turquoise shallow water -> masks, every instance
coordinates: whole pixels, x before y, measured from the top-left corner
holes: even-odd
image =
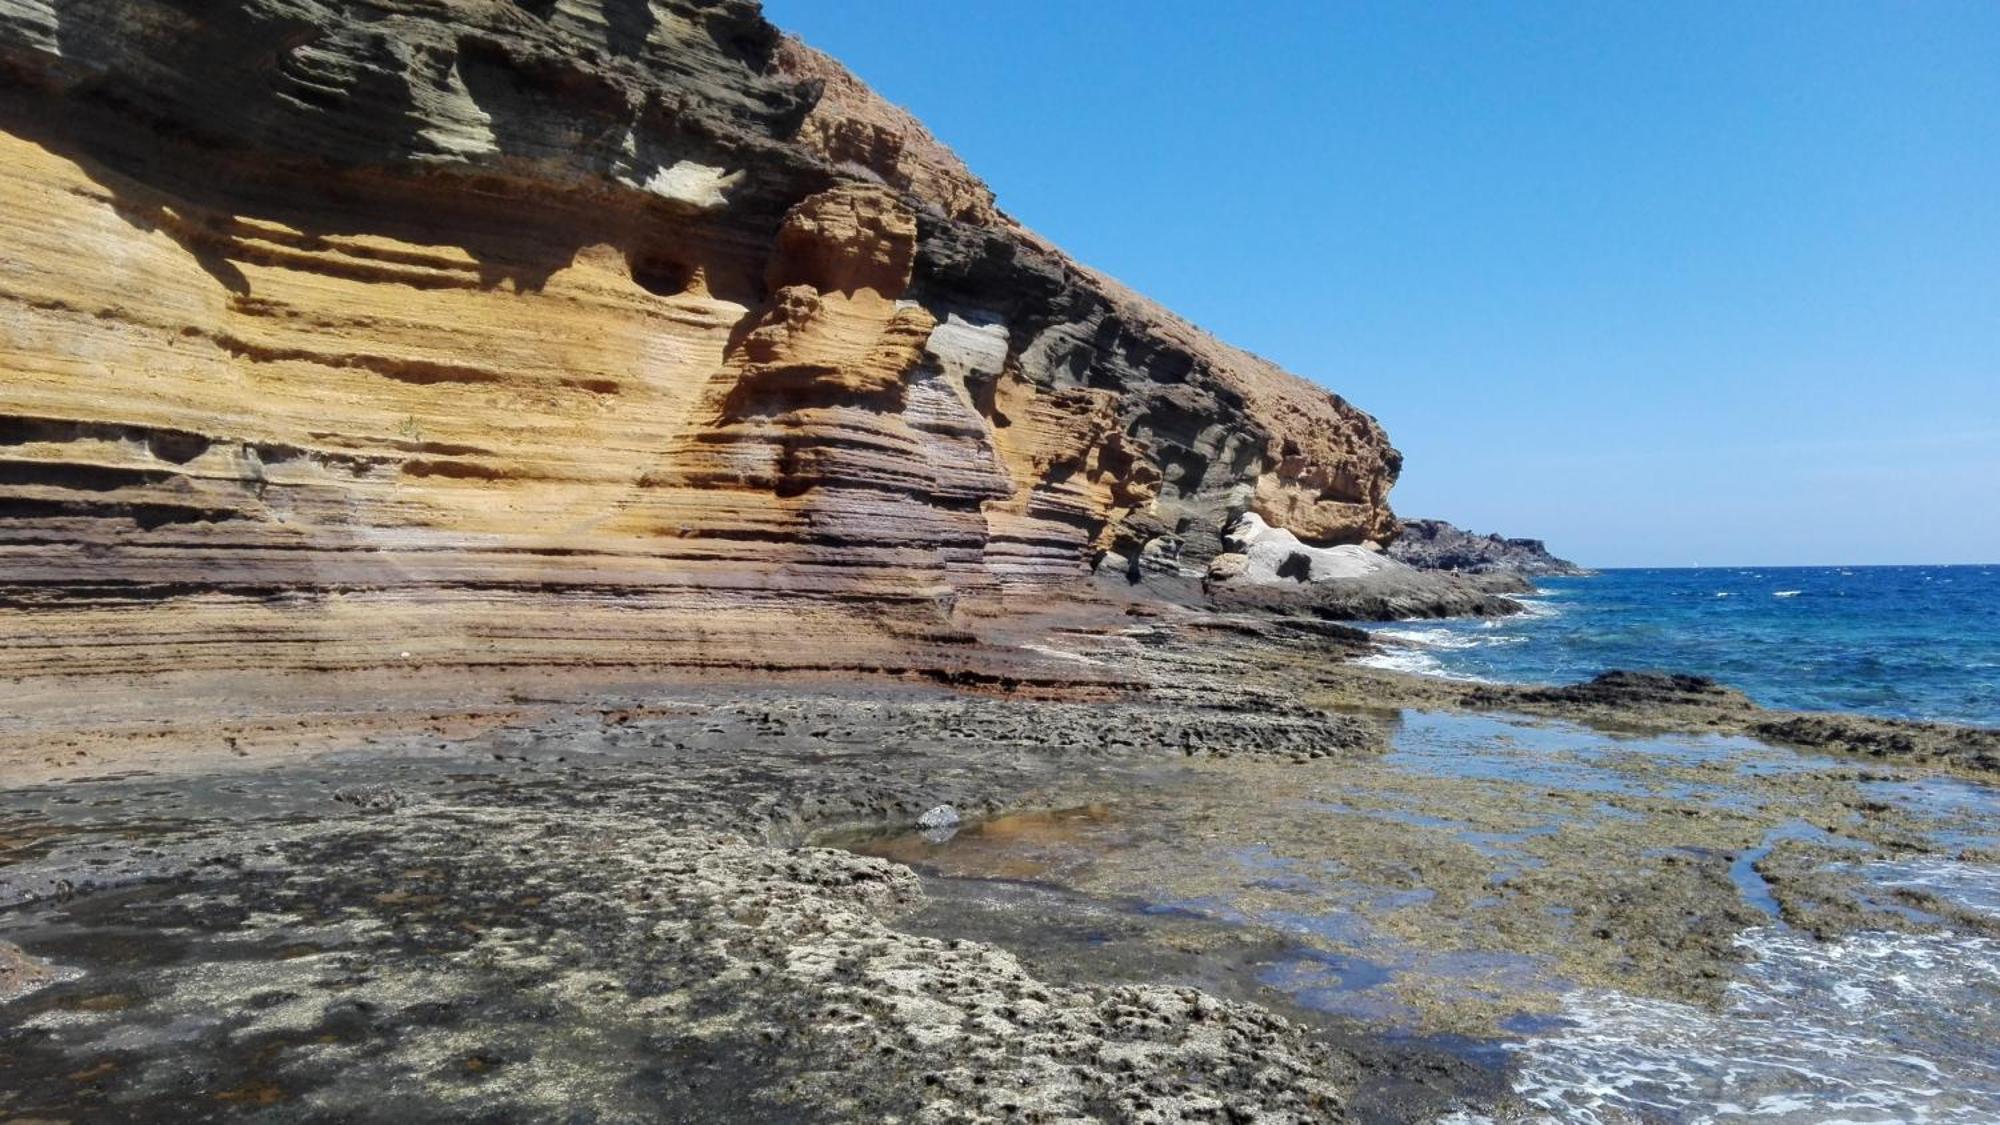
[[[1376,662],[1418,671],[1500,681],[1568,683],[1614,668],[1670,670],[1713,676],[1771,707],[1845,711],[2000,725],[2000,565],[1928,567],[1699,568],[1610,570],[1589,578],[1544,579],[1527,616],[1495,621],[1406,622],[1377,627],[1378,635],[1404,644]]]

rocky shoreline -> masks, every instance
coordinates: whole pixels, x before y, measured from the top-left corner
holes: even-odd
[[[1222,892],[1182,850],[1200,831],[1375,872],[1395,906],[1351,904],[1347,911],[1422,948],[1500,933],[1491,955],[1536,958],[1570,983],[1600,981],[1707,1005],[1742,955],[1732,937],[1764,919],[1731,882],[1732,861],[1795,817],[1890,854],[1929,854],[1927,813],[1864,798],[1871,778],[1948,774],[1991,777],[1996,732],[1766,712],[1706,681],[1617,674],[1565,690],[1466,685],[1356,667],[1366,635],[1308,618],[1191,613],[1041,634],[1045,646],[1086,668],[1117,661],[1145,690],[1087,703],[892,684],[661,687],[455,738],[415,731],[293,759],[176,776],[80,775],[0,792],[0,932],[40,974],[6,1004],[0,1109],[17,1116],[103,1117],[141,1111],[220,1119],[254,1106],[289,1118],[537,1118],[562,1103],[610,1119],[703,1116],[726,1104],[785,1119],[1122,1119],[1414,1120],[1508,1102],[1508,1062],[1489,1048],[1504,1013],[1551,1002],[1538,985],[1446,988],[1418,973],[1381,991],[1406,1013],[1394,1033],[1257,982],[1309,950],[1337,957],[1340,943],[1191,910],[1134,909],[1135,893],[1196,902]],[[1572,799],[1489,779],[1405,778],[1391,766],[1414,715],[1553,715],[1578,747],[1604,742],[1628,797]],[[1501,907],[1476,906],[1487,871],[1475,850],[1376,815],[1305,815],[1328,785],[1343,801],[1486,824],[1497,840],[1553,814],[1586,835],[1590,870],[1570,867],[1574,846],[1551,839]],[[1779,841],[1759,863],[1782,917],[1828,938],[1862,928],[1913,925],[1826,872],[1826,843]],[[1777,738],[1842,754],[1833,763],[1747,774],[1635,750],[1596,729],[1698,731],[1703,739]],[[941,802],[965,817],[964,841],[1024,842],[1084,865],[951,879],[952,853],[896,852],[898,835]],[[1095,852],[1043,811],[1095,807],[1121,843]],[[1766,808],[1638,795],[1700,781]],[[1990,923],[1927,901],[1937,926],[1984,934]],[[1549,911],[1620,902],[1570,924]],[[1392,886],[1406,879],[1432,897],[1412,907]],[[1619,853],[1634,866],[1612,875],[1598,861]],[[1243,910],[1276,893],[1236,889]],[[1642,858],[1677,840],[1694,850]]]
[[[1339,395],[1212,338],[1037,237],[917,121],[742,1],[57,4],[14,0],[0,20],[0,598],[0,1121],[1426,1121],[1574,1108],[1532,1073],[1534,1047],[1587,995],[1718,1017],[1773,933],[1795,946],[1891,934],[1972,946],[1995,938],[1993,915],[1884,864],[1991,865],[1996,731],[1769,710],[1706,680],[1617,673],[1562,688],[1448,683],[1358,665],[1375,642],[1343,621],[1519,612],[1541,545],[1428,528],[1401,545],[1389,496],[1404,460],[1375,419]],[[1939,1002],[1911,1043],[1992,1041]]]

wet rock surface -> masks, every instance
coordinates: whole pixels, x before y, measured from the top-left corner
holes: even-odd
[[[644,717],[618,712],[388,760],[366,753],[182,787],[120,781],[8,793],[4,823],[37,828],[35,849],[4,869],[13,901],[4,932],[82,972],[7,1009],[0,1106],[15,1115],[220,1117],[257,1108],[303,1117],[536,1119],[584,1108],[604,1119],[708,1118],[729,1108],[765,1118],[1205,1119],[1246,1105],[1275,1120],[1337,1119],[1354,1084],[1352,1064],[1303,1027],[1260,1009],[1158,981],[1045,983],[1000,946],[895,928],[926,896],[905,866],[800,844],[808,832],[843,824],[911,823],[942,793],[960,810],[989,814],[1042,786],[1110,788],[1136,767],[1130,741],[1107,746],[1099,713],[1056,705],[861,693],[850,696],[679,699]],[[1244,737],[1254,716],[1224,727],[1183,722],[1185,748],[1148,750],[1144,769],[1175,769],[1214,738]]]
[[[1490,691],[1341,664],[1366,643],[1343,627],[1303,619],[1195,616],[1039,634],[1061,658],[1151,684],[1144,694],[1087,703],[898,686],[665,687],[455,737],[417,732],[285,762],[171,776],[92,774],[0,792],[0,931],[33,976],[0,1010],[0,1111],[52,1118],[539,1119],[581,1106],[600,1118],[903,1119],[1220,1119],[1242,1107],[1274,1120],[1424,1120],[1465,1107],[1502,1116],[1543,1104],[1516,1092],[1585,995],[1614,994],[1693,1013],[1726,1011],[1771,933],[1836,944],[1887,932],[1923,941],[1991,941],[1993,921],[1942,883],[1994,856],[1990,791],[1916,760],[1801,752],[1741,733],[1758,713],[1713,684],[1627,675],[1488,714]],[[942,833],[911,827],[945,804],[961,821]]]
[[[1928,762],[1979,773],[2000,770],[2000,730],[1952,724],[1835,713],[1783,712],[1761,708],[1740,692],[1704,677],[1680,674],[1613,670],[1581,683],[1551,687],[1480,685],[1466,689],[1462,701],[1473,707],[1502,708],[1595,721],[1669,729],[1726,729],[1806,749],[1825,750],[1895,761]]]

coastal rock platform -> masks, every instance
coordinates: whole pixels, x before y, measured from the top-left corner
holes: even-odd
[[[0,1110],[45,1118],[163,1110],[223,1118],[251,1106],[289,1116],[530,1116],[583,1106],[604,1117],[702,1115],[731,1104],[767,1116],[1197,1120],[1244,1108],[1270,1120],[1400,1120],[1513,1103],[1519,1070],[1498,1047],[1585,987],[1702,1007],[1720,1005],[1747,955],[1741,937],[1779,921],[1835,941],[1861,930],[1994,936],[2000,921],[1926,893],[1889,901],[1841,867],[1852,853],[1965,860],[1970,821],[1892,795],[1948,766],[1968,777],[1979,760],[1801,754],[1739,733],[1776,717],[1705,681],[1615,675],[1574,691],[1469,686],[1353,666],[1366,637],[1307,618],[1191,614],[1045,631],[1046,659],[1117,671],[1126,688],[1086,701],[905,682],[656,683],[531,704],[462,729],[379,729],[244,758],[64,761],[0,795],[0,933],[21,949],[0,1061]],[[960,824],[919,827],[942,804]],[[1937,744],[1991,733],[1936,730]],[[1540,709],[1596,723],[1525,717]]]

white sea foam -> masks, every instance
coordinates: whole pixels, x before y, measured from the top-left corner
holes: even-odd
[[[1480,638],[1442,627],[1403,627],[1378,629],[1375,635],[1426,648],[1448,650],[1460,650],[1478,647],[1485,642]]]
[[[1833,1122],[1991,1123],[2000,1120],[2000,941],[1960,934],[1861,933],[1827,943],[1776,925],[1748,931],[1737,940],[1754,958],[1730,987],[1722,1011],[1600,990],[1577,991],[1566,998],[1563,1030],[1513,1046],[1520,1064],[1515,1091],[1546,1120],[1603,1125],[1625,1121],[1822,1123]],[[1887,883],[1949,889],[1957,901],[2000,904],[2000,870],[1934,859],[1869,872]]]
[[[1719,598],[1726,598],[1734,595],[1730,592],[1725,591],[1715,593],[1714,597]]]
[[[1392,649],[1376,652],[1357,658],[1352,662],[1356,665],[1433,676],[1443,677],[1447,674],[1441,663],[1427,653],[1411,649]]]
[[[1996,876],[1992,869],[1934,856],[1917,856],[1908,859],[1878,861],[1861,866],[1860,873],[1876,884],[1894,888],[1907,888],[1925,891],[1964,909],[2000,918],[2000,876]]]
[[[1522,609],[1516,618],[1543,619],[1559,616],[1562,612],[1561,604],[1549,601],[1530,601],[1520,601]],[[1499,619],[1504,624],[1508,619]]]
[[[1353,661],[1356,665],[1417,674],[1441,679],[1477,683],[1491,682],[1481,677],[1450,671],[1435,657],[1420,648],[1407,648],[1399,647],[1368,654]]]

